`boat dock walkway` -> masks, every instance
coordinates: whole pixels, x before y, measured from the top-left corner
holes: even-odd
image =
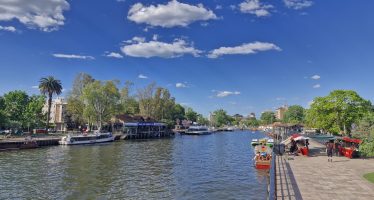
[[[374,159],[349,159],[345,157],[333,157],[333,162],[328,162],[324,146],[315,141],[310,140],[310,157],[300,156],[277,156],[276,175],[276,193],[277,199],[317,200],[324,199],[337,199],[348,200],[352,199],[361,200],[370,200],[374,199],[374,185],[363,178],[363,175],[370,172],[374,172]]]

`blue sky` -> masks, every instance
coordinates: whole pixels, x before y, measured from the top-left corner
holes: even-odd
[[[20,89],[31,93],[39,93],[34,87],[42,76],[52,75],[61,80],[65,89],[64,95],[68,92],[77,73],[85,72],[100,80],[118,79],[123,83],[127,80],[133,81],[136,87],[142,87],[154,81],[159,85],[169,89],[178,102],[191,107],[205,115],[218,108],[224,108],[231,114],[237,113],[247,115],[251,112],[259,114],[265,110],[273,109],[283,104],[298,104],[306,107],[314,97],[326,95],[333,89],[353,89],[366,99],[374,100],[373,88],[374,60],[374,1],[364,0],[280,0],[274,1],[256,0],[208,1],[190,0],[186,1],[98,0],[71,1],[67,0],[29,0],[27,4],[20,0],[9,2],[0,0],[0,95],[12,90]]]

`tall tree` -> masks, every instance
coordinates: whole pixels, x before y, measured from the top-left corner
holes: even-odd
[[[79,73],[75,78],[73,82],[73,86],[71,91],[68,95],[67,100],[67,111],[69,116],[71,116],[72,121],[76,124],[83,124],[84,122],[84,108],[85,104],[82,102],[81,98],[84,87],[90,83],[92,83],[94,80],[92,76],[88,74],[84,73]]]
[[[197,117],[197,123],[200,125],[209,125],[209,120],[202,115],[200,114],[198,114]]]
[[[99,81],[94,81],[84,87],[83,91],[82,100],[85,105],[85,110],[84,112],[86,117],[90,118],[93,115],[97,125],[101,130],[104,121],[108,121],[116,112],[116,108],[118,108],[118,104],[120,96],[118,89],[114,81],[107,81],[103,82]]]
[[[185,118],[190,121],[194,122],[198,121],[197,120],[198,113],[197,113],[191,108],[187,108],[186,112],[185,113]]]
[[[24,113],[25,119],[25,125],[28,129],[30,132],[30,128],[34,128],[39,127],[42,125],[43,125],[43,119],[45,116],[43,112],[43,108],[45,103],[45,96],[39,95],[34,95],[30,97]]]
[[[128,114],[132,115],[140,113],[139,112],[139,104],[135,98],[135,97],[131,95],[131,89],[134,84],[131,82],[126,80],[125,85],[122,89],[121,88],[120,95],[119,112],[119,114]]]
[[[47,76],[49,77],[44,77],[40,79],[39,88],[41,94],[46,95],[48,98],[48,106],[47,117],[46,128],[48,131],[49,126],[50,116],[52,102],[52,98],[54,94],[59,95],[62,93],[62,86],[61,81],[56,79],[52,76]]]
[[[213,112],[213,124],[218,127],[219,127],[231,124],[234,120],[234,118],[228,115],[226,111],[222,109],[220,109]]]
[[[29,97],[26,92],[17,90],[16,91],[12,91],[4,95],[4,111],[7,116],[8,119],[11,127],[21,127],[24,123],[25,119],[25,115],[24,115],[29,99]]]
[[[317,128],[333,133],[343,133],[349,134],[351,130],[352,124],[356,123],[367,113],[371,110],[372,106],[370,101],[364,99],[358,95],[355,91],[347,90],[336,90],[331,92],[328,96],[315,98],[308,111],[307,110],[306,120],[309,126]]]
[[[288,110],[284,113],[284,117],[283,122],[288,123],[303,123],[304,121],[305,116],[304,115],[304,108],[302,106],[298,105],[293,105],[288,108]]]
[[[148,117],[152,117],[154,107],[152,106],[154,105],[153,100],[153,96],[155,92],[156,85],[155,83],[151,83],[146,87],[142,89],[138,89],[137,94],[138,99],[139,101],[139,105],[140,115]]]
[[[274,112],[270,111],[266,111],[262,113],[260,119],[261,119],[261,123],[265,125],[271,124],[276,121],[276,120]]]

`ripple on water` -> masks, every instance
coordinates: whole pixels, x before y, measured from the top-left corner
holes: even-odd
[[[177,136],[173,139],[168,139],[141,141],[122,141],[108,144],[79,146],[59,146],[23,151],[0,152],[0,199],[154,199],[265,199],[268,179],[266,172],[255,170],[252,163],[253,153],[249,144],[253,137],[263,137],[262,133],[240,132],[232,132],[201,136]]]

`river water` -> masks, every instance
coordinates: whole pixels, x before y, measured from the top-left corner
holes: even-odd
[[[0,152],[0,199],[179,199],[262,199],[267,199],[267,184],[269,179],[266,171],[255,170],[252,159],[254,155],[250,143],[251,139],[265,136],[259,132],[238,131],[199,136],[176,135],[175,138],[138,141],[118,141],[113,143],[94,145],[72,146],[58,146],[29,150]]]

